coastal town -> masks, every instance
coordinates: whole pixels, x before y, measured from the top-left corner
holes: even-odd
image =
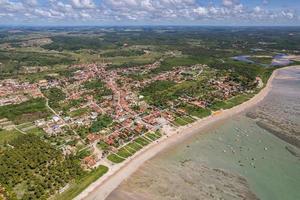
[[[147,160],[177,141],[176,138],[184,138],[212,122],[238,112],[248,106],[247,102],[262,100],[266,92],[268,81],[275,70],[280,67],[300,62],[298,49],[293,49],[293,45],[287,50],[281,48],[285,40],[279,40],[277,49],[267,42],[269,38],[253,39],[246,29],[238,30],[234,33],[224,29],[217,35],[221,39],[216,42],[215,36],[205,29],[190,29],[160,28],[148,30],[137,30],[133,28],[109,29],[92,28],[63,30],[50,28],[44,30],[2,30],[0,58],[0,198],[18,200],[48,199],[59,200],[84,199],[91,190],[122,171],[123,176],[117,177],[117,184],[108,183],[111,191]],[[284,38],[289,37],[291,30],[285,33]],[[102,194],[108,195],[107,191],[103,189]],[[224,148],[219,151],[225,155]],[[236,163],[237,167],[242,167],[240,163]],[[247,39],[239,41],[238,37]]]
[[[216,71],[212,70],[206,65],[198,64],[190,67],[181,66],[171,71],[163,72],[146,79],[137,80],[129,76],[135,74],[146,74],[160,66],[160,61],[148,65],[110,70],[108,64],[85,64],[69,66],[74,72],[72,77],[60,79],[53,78],[48,80],[41,80],[36,83],[23,82],[13,79],[5,79],[0,82],[0,106],[6,106],[24,103],[32,99],[45,99],[45,103],[50,113],[45,117],[31,121],[30,125],[16,124],[6,118],[2,118],[0,123],[1,129],[9,130],[14,129],[25,134],[32,129],[39,129],[46,134],[45,140],[50,141],[63,151],[64,155],[72,154],[85,151],[87,155],[81,159],[83,168],[90,169],[104,163],[108,165],[121,162],[146,145],[156,140],[162,136],[162,127],[167,126],[178,127],[195,121],[201,117],[190,113],[188,107],[195,107],[201,111],[205,111],[212,102],[207,98],[199,98],[185,94],[180,96],[177,100],[169,101],[163,106],[157,106],[148,101],[141,91],[151,84],[167,82],[178,85],[199,79],[205,74],[205,77],[210,76],[207,83],[212,89],[212,93],[223,101],[243,92],[251,92],[226,76],[218,77]],[[55,97],[60,92],[64,98]]]

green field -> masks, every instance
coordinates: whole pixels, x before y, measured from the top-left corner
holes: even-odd
[[[129,157],[133,155],[132,153],[125,149],[125,147],[124,147],[120,149],[119,149],[117,153],[116,152],[117,155],[122,157],[125,158]]]
[[[189,115],[194,116],[199,118],[203,118],[208,116],[212,113],[211,112],[209,109],[200,108],[193,105],[188,104],[184,104],[180,107],[183,108]]]
[[[181,117],[177,117],[175,118],[174,123],[178,126],[184,126],[189,124],[195,121],[196,120],[188,116],[183,116]]]
[[[107,156],[107,159],[114,163],[120,163],[124,161],[124,160],[125,159],[121,158],[115,154],[109,154],[111,155]]]
[[[3,106],[0,107],[0,118],[6,118],[11,121],[12,121],[16,124],[22,124],[20,123],[30,122],[34,121],[38,119],[47,117],[50,115],[50,111],[47,109],[45,100],[41,98],[36,98],[38,99],[32,99],[28,101],[24,102],[20,104]]]
[[[254,96],[255,92],[254,94],[245,94],[236,96],[228,100],[224,101],[220,101],[216,102],[210,106],[210,110],[211,108],[214,112],[215,111],[223,109],[229,109],[242,103],[250,99]]]
[[[145,146],[149,144],[149,142],[145,139],[141,137],[136,139],[133,141],[143,146]]]
[[[107,158],[109,160],[113,162],[114,163],[119,163],[124,161],[123,157],[124,158],[127,158],[133,155],[138,151],[144,146],[148,145],[151,142],[147,140],[147,139],[143,137],[140,137],[127,144],[123,147],[118,150],[119,151],[114,154],[110,154]],[[149,134],[153,139],[154,140],[158,139],[160,136],[156,134],[147,133],[145,134]]]
[[[68,113],[70,117],[77,117],[89,112],[90,111],[89,108],[80,108],[78,109]]]

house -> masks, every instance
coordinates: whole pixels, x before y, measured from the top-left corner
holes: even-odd
[[[82,160],[82,164],[88,168],[92,168],[95,167],[96,163],[96,161],[93,156],[88,156],[86,157]]]
[[[90,133],[90,134],[87,135],[87,140],[90,142],[88,143],[93,143],[97,141],[103,137],[100,135]]]

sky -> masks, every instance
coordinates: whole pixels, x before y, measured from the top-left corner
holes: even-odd
[[[63,26],[94,25],[98,26],[121,25],[211,25],[216,26],[220,25],[237,26],[260,26],[264,25],[271,26],[300,26],[300,0],[0,0],[0,25],[12,25]]]

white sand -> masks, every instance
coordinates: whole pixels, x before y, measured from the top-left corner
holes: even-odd
[[[93,183],[87,188],[79,195],[74,199],[78,200],[82,199],[89,200],[102,200],[106,198],[110,193],[120,185],[122,181],[126,179],[132,174],[146,161],[153,157],[160,152],[165,149],[177,143],[186,139],[192,135],[197,133],[201,130],[209,125],[237,114],[255,105],[261,101],[266,97],[272,86],[272,82],[278,71],[279,70],[275,70],[271,76],[265,88],[264,88],[256,95],[250,100],[230,109],[222,111],[218,114],[210,116],[183,127],[177,129],[173,129],[170,127],[165,127],[164,130],[167,136],[163,136],[158,142],[155,142],[145,147],[134,155],[122,163],[114,165],[113,167],[110,167],[109,172]]]

